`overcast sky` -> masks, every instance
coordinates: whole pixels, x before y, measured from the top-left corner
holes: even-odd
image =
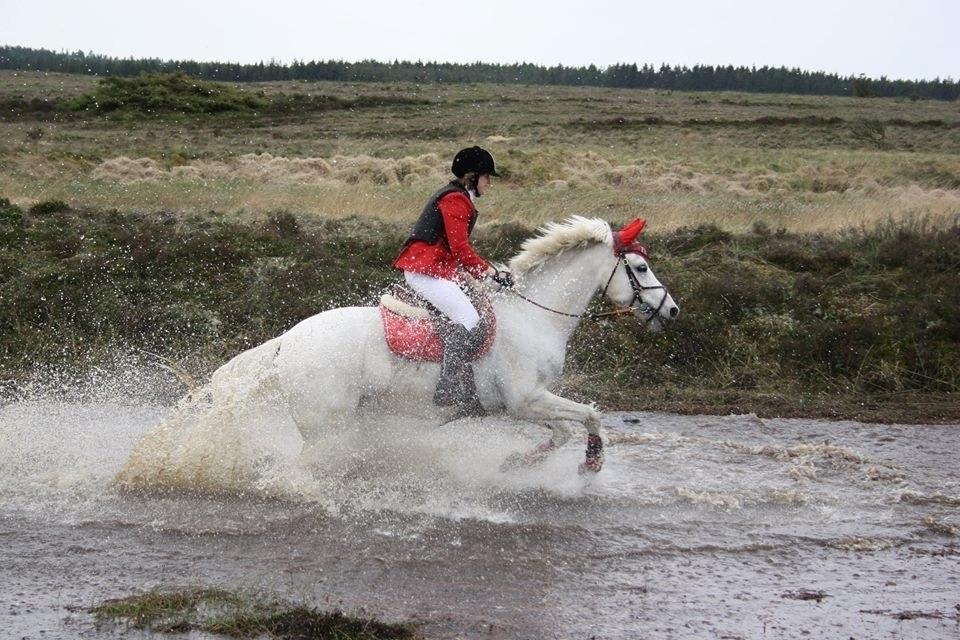
[[[942,77],[960,78],[960,0],[740,0],[574,1],[470,0],[463,2],[428,0],[376,1],[372,0],[252,1],[157,0],[147,3],[134,0],[0,0],[0,44],[96,52],[113,56],[250,62],[331,59],[474,61],[606,66],[618,62],[684,64],[795,66],[810,70],[908,79]]]

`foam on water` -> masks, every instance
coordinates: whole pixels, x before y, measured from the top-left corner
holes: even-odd
[[[123,508],[116,503],[125,496],[205,497],[215,504],[221,499],[280,500],[333,515],[352,512],[411,514],[455,521],[473,519],[496,523],[553,522],[581,526],[591,509],[594,524],[631,523],[660,518],[670,509],[704,509],[714,515],[747,510],[761,517],[843,519],[862,509],[887,509],[891,505],[955,507],[957,490],[914,483],[898,461],[882,454],[895,436],[862,434],[850,440],[828,439],[814,426],[797,429],[790,421],[765,421],[755,417],[681,418],[656,414],[637,414],[645,429],[615,419],[607,425],[607,463],[601,475],[587,480],[573,472],[583,455],[582,435],[538,466],[505,472],[501,466],[511,454],[526,451],[546,436],[544,428],[504,418],[463,420],[443,426],[410,418],[358,415],[354,421],[326,430],[307,450],[294,422],[255,368],[209,382],[173,407],[124,401],[99,394],[93,402],[45,399],[8,404],[0,410],[0,474],[7,494],[6,509],[39,509],[36,496],[72,495],[71,504],[112,502],[121,520]],[[952,519],[943,526],[915,525],[951,535]],[[177,524],[161,512],[153,518],[164,527]],[[189,527],[218,527],[214,524],[200,525],[198,515]],[[223,530],[243,525],[230,520]],[[849,429],[864,431],[859,424],[849,423]]]
[[[294,422],[279,408],[230,402],[220,403],[201,396],[181,404],[172,415],[141,439],[116,477],[117,486],[126,489],[156,489],[258,496],[321,504],[327,511],[354,510],[412,512],[451,518],[510,519],[509,515],[486,504],[502,492],[546,491],[560,497],[580,495],[585,483],[569,471],[576,467],[575,451],[566,451],[538,468],[506,474],[499,469],[508,454],[528,448],[533,442],[523,429],[505,420],[463,420],[443,426],[406,418],[358,416],[354,423],[324,432],[307,451]]]
[[[67,490],[85,487],[102,487],[108,483],[126,459],[135,441],[167,412],[167,408],[150,405],[133,405],[110,402],[86,403],[67,403],[49,399],[12,404],[0,407],[0,477],[6,487],[47,487],[60,490]]]
[[[571,446],[536,468],[502,472],[500,468],[509,454],[526,450],[545,437],[544,429],[503,419],[463,420],[443,426],[407,418],[358,416],[354,423],[326,431],[306,453],[298,429],[279,403],[245,393],[244,386],[212,383],[195,391],[174,407],[130,403],[99,397],[97,402],[67,402],[45,399],[13,403],[0,408],[0,473],[6,492],[5,512],[37,511],[42,505],[35,499],[44,494],[47,515],[86,506],[80,518],[93,518],[99,509],[123,511],[116,503],[128,495],[153,495],[159,504],[166,496],[217,499],[274,499],[319,507],[328,515],[348,511],[389,512],[426,515],[454,520],[471,519],[514,522],[516,501],[551,495],[550,500],[575,499],[592,490],[574,471],[583,454],[581,445]],[[170,518],[161,514],[152,519],[162,527],[171,526]]]

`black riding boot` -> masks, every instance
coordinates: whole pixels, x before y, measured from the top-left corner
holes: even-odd
[[[456,322],[446,326],[440,334],[443,345],[443,358],[441,364],[441,370],[433,402],[439,406],[457,406],[458,410],[454,418],[487,415],[477,397],[473,369],[468,357],[477,349],[476,343],[479,337],[476,329],[471,331]]]

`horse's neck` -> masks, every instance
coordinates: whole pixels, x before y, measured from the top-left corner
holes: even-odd
[[[598,275],[601,269],[600,263],[610,250],[600,246],[592,246],[582,249],[575,249],[550,258],[540,267],[524,275],[517,285],[518,291],[526,297],[550,309],[577,316],[582,315],[599,288]],[[543,326],[550,325],[561,334],[566,341],[577,327],[580,318],[561,315],[535,306],[525,301],[520,301],[530,318]]]

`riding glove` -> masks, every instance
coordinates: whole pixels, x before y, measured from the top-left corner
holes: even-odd
[[[511,288],[514,286],[514,282],[511,272],[504,270],[496,270],[490,277],[502,288]]]

